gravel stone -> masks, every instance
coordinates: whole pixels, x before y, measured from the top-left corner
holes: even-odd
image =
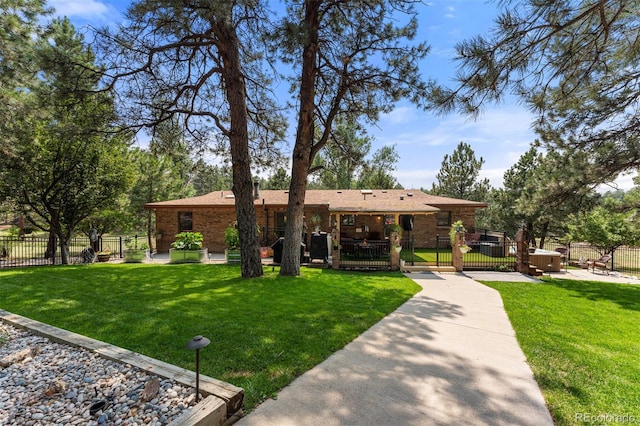
[[[0,344],[0,358],[27,348],[39,347],[39,353],[0,370],[0,426],[17,425],[21,426],[42,425],[117,425],[128,426],[148,424],[165,425],[174,420],[186,410],[195,405],[194,390],[171,380],[158,377],[161,383],[158,395],[151,402],[140,401],[140,394],[147,381],[157,376],[128,365],[105,359],[87,350],[53,342],[45,338],[0,322],[0,334],[6,341]],[[106,407],[92,415],[89,408],[98,401],[107,401]]]

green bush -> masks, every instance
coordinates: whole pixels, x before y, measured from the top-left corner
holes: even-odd
[[[240,246],[240,242],[238,230],[235,226],[230,226],[225,229],[224,238],[226,247],[231,250],[237,250]]]
[[[149,249],[149,246],[147,242],[142,237],[140,242],[138,242],[138,238],[137,236],[133,238],[126,236],[124,240],[127,249],[134,250],[145,250]]]
[[[182,232],[175,236],[176,240],[171,244],[171,247],[177,250],[198,250],[202,248],[203,242],[203,235],[199,232]]]

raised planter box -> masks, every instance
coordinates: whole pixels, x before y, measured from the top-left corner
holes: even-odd
[[[205,247],[205,249],[195,250],[182,250],[170,249],[170,263],[204,263],[208,262],[208,251]]]
[[[225,255],[226,263],[240,263],[241,261],[241,254],[240,250],[233,250],[225,249]]]
[[[129,249],[125,252],[124,263],[141,263],[146,260],[150,259],[150,254],[149,250]]]

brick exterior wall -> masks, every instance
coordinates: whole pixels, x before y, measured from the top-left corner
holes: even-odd
[[[202,233],[204,242],[203,246],[211,252],[217,253],[224,252],[224,231],[228,225],[235,221],[235,210],[232,208],[219,208],[214,211],[210,209],[200,208],[178,208],[174,209],[158,209],[156,212],[156,229],[161,232],[161,237],[156,238],[157,250],[160,253],[169,251],[171,244],[175,239],[175,235],[179,232],[178,225],[178,220],[179,212],[188,211],[192,212],[193,227],[193,231]]]
[[[236,221],[235,208],[197,208],[164,208],[156,210],[156,228],[161,234],[156,237],[157,252],[162,253],[168,252],[179,230],[178,219],[180,212],[192,211],[193,231],[203,233],[203,246],[213,253],[221,253],[225,252],[224,235],[225,229]],[[273,207],[264,209],[256,205],[256,219],[261,230],[260,239],[262,245],[270,246],[278,238],[274,231],[276,227],[275,217],[277,213],[286,213],[286,207]],[[318,214],[322,216],[321,231],[330,232],[329,214],[327,207],[305,209],[306,222],[308,226],[307,245],[309,241],[308,235],[312,232],[314,227],[310,222],[312,216]]]
[[[203,233],[203,246],[213,253],[221,253],[225,251],[224,238],[224,230],[236,220],[235,209],[230,207],[208,208],[196,207],[192,208],[162,208],[156,210],[156,229],[161,233],[156,239],[158,253],[168,252],[178,230],[178,218],[179,212],[192,211],[193,231]],[[450,226],[436,227],[436,214],[422,214],[414,216],[414,230],[410,232],[403,231],[403,239],[413,236],[416,248],[424,248],[435,247],[437,234],[442,238],[448,238]],[[353,226],[340,226],[341,233],[357,239],[384,239],[383,215],[371,215],[365,214],[355,216],[355,222]],[[256,218],[261,231],[260,240],[262,245],[270,246],[278,237],[272,232],[276,226],[275,219],[276,213],[283,213],[287,210],[285,206],[263,208],[256,205]],[[329,214],[327,207],[311,207],[305,209],[305,214],[308,232],[305,244],[309,244],[309,237],[315,228],[311,223],[311,217],[318,214],[322,217],[321,232],[331,232],[335,216]],[[475,209],[451,208],[451,222],[462,220],[467,231],[473,231],[475,227]],[[368,233],[364,229],[364,225],[368,226]],[[362,232],[355,232],[359,227]]]
[[[416,215],[414,218],[414,229],[411,233],[403,232],[403,238],[407,238],[411,236],[414,238],[414,246],[417,248],[432,248],[436,247],[437,235],[441,238],[449,239],[450,226],[437,226],[436,217],[435,213],[427,215]],[[451,224],[461,219],[467,231],[472,232],[475,228],[475,209],[453,208],[446,210],[442,211],[451,211]]]

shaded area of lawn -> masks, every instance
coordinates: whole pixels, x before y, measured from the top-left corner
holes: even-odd
[[[189,369],[194,369],[194,355],[184,347],[193,336],[201,334],[211,339],[212,344],[201,352],[202,373],[245,388],[245,407],[250,409],[345,345],[404,302],[420,289],[414,282],[398,273],[362,274],[319,269],[303,269],[301,277],[281,277],[270,266],[260,279],[242,280],[238,266],[218,265],[130,265],[96,264],[89,266],[48,267],[0,271],[0,308],[49,324],[135,351]]]
[[[617,423],[602,417],[597,420],[595,416],[635,416],[635,422],[640,421],[640,362],[640,286],[593,282],[586,282],[545,278],[543,284],[490,282],[486,284],[498,290],[501,294],[508,314],[518,339],[544,395],[556,424]],[[586,416],[594,416],[589,421]]]

